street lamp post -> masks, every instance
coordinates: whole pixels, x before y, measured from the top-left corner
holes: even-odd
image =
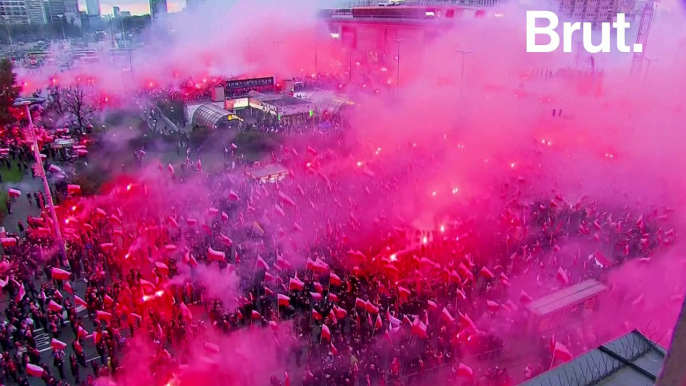
[[[28,126],[30,137],[32,138],[35,161],[42,179],[45,193],[47,198],[47,202],[51,212],[52,220],[54,224],[54,229],[56,240],[59,246],[61,258],[63,263],[66,261],[66,254],[65,245],[61,234],[59,221],[56,212],[52,196],[40,151],[38,147],[37,139],[31,115],[30,106],[42,104],[46,101],[41,98],[17,98],[13,104],[16,107],[24,106],[28,120]]]
[[[65,32],[63,20],[64,16],[63,14],[59,14],[57,15],[60,20],[60,23],[63,35],[63,40],[67,41],[66,40],[66,34]]]
[[[122,36],[125,48],[128,54],[130,69],[131,76],[133,76],[133,69],[132,58],[131,47],[129,47],[129,44],[128,39],[126,35],[126,32],[123,21],[123,17],[120,17],[121,26],[122,30]]]
[[[643,81],[642,86],[644,88],[647,80],[648,74],[650,67],[651,63],[659,61],[659,59],[647,59],[646,57],[645,61],[646,59],[647,64]]]
[[[400,62],[400,41],[401,43],[402,39],[396,39],[397,45],[397,56],[396,75],[396,86],[400,85],[399,84],[399,80]]]
[[[11,34],[10,25],[10,20],[9,16],[5,15],[6,16],[3,16],[4,21],[5,19],[8,36],[9,41],[10,45],[10,49],[13,50],[13,42]]]
[[[462,50],[457,50],[458,53],[462,54],[461,74],[460,87],[460,96],[462,99],[463,93],[464,75],[466,55],[471,53],[474,51]]]

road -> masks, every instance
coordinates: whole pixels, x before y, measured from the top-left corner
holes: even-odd
[[[12,203],[12,214],[7,214],[3,220],[2,224],[8,232],[18,233],[17,225],[20,220],[27,226],[27,216],[40,216],[40,211],[33,200],[29,201],[26,197],[26,193],[32,193],[44,190],[40,178],[32,178],[29,173],[19,182],[0,184],[0,189],[7,189],[12,188],[19,189],[23,194]],[[34,337],[41,356],[41,364],[48,364],[52,374],[59,380],[59,372],[53,365],[51,342],[52,336],[41,327],[34,329]],[[65,374],[70,384],[74,384],[74,379],[71,375],[68,358],[73,352],[70,344],[76,339],[67,319],[64,326],[60,330],[59,340],[67,344],[65,352]],[[94,360],[100,360],[92,338],[83,339],[82,345],[87,362]],[[77,297],[85,298],[87,283],[83,280],[71,283]],[[90,332],[94,330],[93,322],[88,318],[85,308],[80,306],[77,310],[77,314],[84,320],[86,330]],[[10,302],[3,293],[0,302],[0,320],[5,320],[4,312]],[[81,368],[80,373],[81,381],[88,375],[93,373],[90,365],[85,368]],[[33,386],[44,386],[44,381],[31,376],[28,383]],[[119,331],[125,337],[129,336],[129,329],[125,327]],[[70,294],[60,291],[65,299],[72,298]],[[36,283],[36,288],[40,288],[40,279]],[[14,384],[12,381],[6,384]]]

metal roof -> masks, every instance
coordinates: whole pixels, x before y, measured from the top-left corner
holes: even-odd
[[[565,306],[587,298],[595,294],[605,291],[607,287],[601,283],[592,279],[584,281],[562,289],[549,295],[531,302],[528,307],[531,311],[543,315],[551,312]]]
[[[252,177],[258,179],[269,176],[275,174],[288,174],[289,170],[283,166],[279,164],[271,164],[265,166],[253,169],[247,172]]]
[[[328,111],[335,114],[339,113],[343,107],[351,106],[355,103],[335,94],[327,91],[316,91],[311,93],[303,93],[303,99],[307,100],[313,103],[319,111]]]
[[[638,331],[635,330],[583,354],[564,364],[554,368],[522,384],[522,386],[589,386],[593,385],[604,386],[653,386],[662,368],[667,351],[654,343]]]
[[[193,114],[192,119],[192,124],[212,129],[218,128],[222,126],[228,126],[232,120],[231,118],[232,114],[222,108],[211,103],[207,103],[197,108]]]

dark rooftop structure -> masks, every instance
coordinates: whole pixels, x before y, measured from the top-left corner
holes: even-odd
[[[280,99],[274,99],[264,102],[266,103],[281,107],[300,105],[308,105],[311,103],[299,98],[289,96],[285,96]]]
[[[662,368],[666,354],[666,350],[656,344],[636,330],[587,352],[522,384],[526,386],[589,386],[593,385],[604,386],[653,386]]]
[[[235,127],[240,120],[237,116],[221,108],[210,103],[207,103],[197,108],[193,114],[192,119],[192,124],[212,129],[225,129]]]

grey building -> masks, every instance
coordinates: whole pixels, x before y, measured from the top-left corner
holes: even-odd
[[[591,22],[595,27],[604,22],[612,22],[620,6],[619,0],[560,0],[559,15],[569,20],[584,22]]]
[[[44,2],[43,0],[26,0],[26,8],[28,19],[29,24],[36,25],[45,25],[48,21],[47,16],[45,11]]]
[[[101,16],[101,13],[100,0],[87,0],[86,3],[88,16],[99,17]]]
[[[113,13],[115,18],[120,17],[120,14],[121,10],[119,6],[113,6]]]
[[[164,14],[168,13],[167,0],[149,0],[150,8],[150,14],[152,18],[157,18]]]
[[[29,19],[27,9],[26,0],[0,0],[0,23],[7,24],[29,24]]]

